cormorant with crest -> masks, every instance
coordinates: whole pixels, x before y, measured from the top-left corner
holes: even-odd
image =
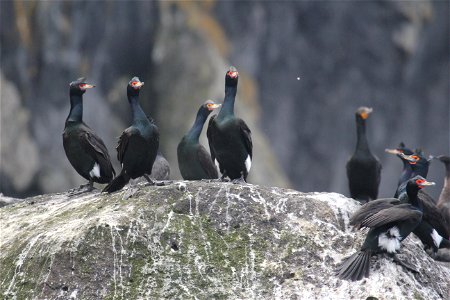
[[[63,144],[66,155],[69,161],[76,171],[84,178],[90,182],[86,185],[81,185],[79,189],[87,187],[87,191],[92,191],[94,182],[105,184],[110,182],[115,174],[114,170],[111,163],[107,148],[99,136],[83,122],[83,95],[87,90],[96,86],[86,83],[85,78],[80,78],[70,84],[70,102],[71,106],[69,114],[66,120],[63,135]]]

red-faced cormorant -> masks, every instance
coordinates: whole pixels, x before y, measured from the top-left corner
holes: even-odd
[[[95,86],[86,83],[84,77],[70,83],[70,101],[71,107],[70,112],[66,120],[63,135],[63,144],[66,155],[71,164],[74,168],[81,176],[89,181],[88,185],[80,187],[87,187],[90,192],[93,188],[93,182],[104,184],[110,182],[115,174],[107,149],[103,141],[82,120],[83,112],[83,95],[87,89],[93,88]]]
[[[212,101],[208,99],[199,109],[195,121],[192,127],[180,142],[177,148],[178,165],[183,179],[187,180],[218,179],[218,174],[217,169],[211,158],[210,154],[206,150],[199,142],[199,138],[205,122],[211,112],[220,106],[220,104],[216,104]]]
[[[122,166],[122,171],[103,191],[110,193],[121,189],[129,182],[130,178],[133,179],[143,176],[150,182],[153,183],[149,176],[152,170],[159,146],[159,132],[157,126],[149,120],[139,104],[139,93],[144,83],[140,81],[138,77],[132,78],[127,87],[127,92],[128,100],[130,104],[132,113],[132,122],[131,126],[124,130],[119,139],[117,150],[117,157]]]
[[[372,154],[370,150],[366,135],[366,121],[373,108],[361,107],[355,112],[357,132],[357,143],[355,151],[346,166],[350,193],[352,198],[366,202],[377,198],[381,171],[382,166],[377,157]]]
[[[370,257],[375,254],[386,253],[394,258],[394,261],[415,272],[414,268],[405,263],[400,261],[396,256],[396,252],[400,249],[401,243],[418,225],[422,218],[422,205],[417,196],[418,191],[425,186],[434,185],[419,175],[408,181],[407,188],[410,203],[402,203],[396,199],[381,199],[369,202],[362,206],[350,219],[350,223],[357,228],[361,228],[365,227],[370,229],[362,246],[360,251],[347,258],[341,263],[337,269],[337,276],[342,279],[356,281],[369,276],[370,262]]]
[[[404,182],[411,178],[411,174],[412,170],[407,160],[403,159],[400,155],[400,153],[402,153],[406,155],[412,155],[413,153],[412,149],[407,148],[403,142],[401,142],[397,148],[393,149],[385,149],[385,152],[392,154],[394,154],[401,158],[403,165],[403,169],[398,182],[398,187]],[[425,177],[427,176],[422,176]]]
[[[225,77],[225,95],[223,105],[218,115],[211,117],[208,125],[207,134],[210,150],[212,160],[219,165],[219,169],[222,174],[221,180],[228,177],[236,182],[242,181],[246,181],[252,162],[252,146],[251,132],[246,123],[241,119],[234,116],[234,107],[239,75],[235,67],[230,67]]]

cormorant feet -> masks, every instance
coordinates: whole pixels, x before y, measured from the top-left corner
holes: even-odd
[[[247,184],[247,183],[244,178],[244,176],[242,173],[240,178],[233,179],[232,182],[234,184]]]
[[[147,181],[149,185],[158,186],[163,186],[171,184],[174,181],[169,180],[165,181],[159,181],[151,179],[148,175],[144,175],[144,177]]]
[[[393,261],[401,266],[402,266],[406,269],[414,273],[419,274],[421,273],[411,265],[399,259],[397,255],[395,254],[394,253],[391,257],[393,258]]]

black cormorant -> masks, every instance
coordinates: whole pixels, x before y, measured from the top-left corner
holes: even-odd
[[[159,146],[159,133],[158,128],[154,123],[149,120],[139,104],[139,93],[144,83],[140,81],[138,77],[132,78],[127,87],[127,92],[128,100],[130,104],[132,113],[132,122],[131,126],[124,130],[119,139],[117,150],[117,157],[122,166],[122,172],[102,191],[110,193],[121,189],[129,182],[130,178],[133,179],[143,176],[150,182],[154,183],[149,176],[151,174],[153,165],[156,157]]]
[[[352,198],[366,202],[377,198],[382,166],[377,157],[372,154],[370,150],[366,135],[366,121],[373,108],[361,107],[355,112],[357,132],[357,145],[354,153],[346,165],[350,194]]]
[[[356,281],[369,276],[370,262],[370,257],[377,254],[386,253],[393,257],[394,261],[411,270],[415,271],[414,268],[405,263],[400,261],[396,256],[396,252],[400,249],[401,243],[418,225],[422,218],[422,205],[417,196],[418,191],[425,186],[434,185],[419,175],[408,181],[407,188],[410,203],[402,203],[396,199],[379,199],[365,204],[350,218],[350,223],[357,228],[361,228],[366,227],[370,229],[362,246],[361,250],[347,258],[341,263],[337,269],[337,276],[342,279]]]
[[[70,83],[70,101],[71,107],[70,112],[66,120],[63,135],[63,144],[66,155],[71,164],[74,168],[81,176],[89,181],[88,185],[79,187],[87,187],[90,192],[93,188],[93,182],[104,184],[110,182],[115,174],[114,170],[111,163],[109,154],[105,145],[101,138],[96,135],[94,131],[85,124],[82,119],[83,113],[83,95],[87,89],[95,87],[85,82],[85,77]]]
[[[207,133],[211,156],[214,163],[219,166],[219,169],[222,174],[221,180],[227,177],[236,182],[247,180],[247,176],[250,170],[252,161],[252,152],[253,148],[250,130],[245,122],[234,115],[234,107],[239,75],[235,67],[230,67],[225,77],[225,95],[223,104],[219,114],[210,118]]]
[[[192,127],[182,139],[178,145],[177,150],[178,163],[181,175],[186,180],[217,179],[218,177],[218,172],[216,167],[212,160],[210,155],[206,150],[199,142],[199,138],[205,122],[211,112],[220,106],[220,104],[216,104],[212,101],[208,99],[199,109],[195,121]]]

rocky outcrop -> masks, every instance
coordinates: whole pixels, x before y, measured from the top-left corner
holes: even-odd
[[[405,240],[401,255],[419,270],[421,274],[413,274],[384,258],[374,261],[369,279],[354,283],[342,281],[334,277],[334,268],[342,259],[356,250],[363,240],[364,233],[351,231],[348,227],[349,214],[359,207],[355,201],[333,193],[303,193],[293,190],[226,183],[190,182],[179,181],[163,187],[137,185],[111,195],[95,193],[70,197],[66,194],[50,194],[27,199],[23,202],[1,208],[2,237],[0,247],[0,293],[4,299],[157,299],[165,298],[232,299],[292,299],[331,298],[338,299],[366,299],[371,296],[380,299],[441,299],[450,296],[450,269],[430,259],[416,239],[410,237]]]

